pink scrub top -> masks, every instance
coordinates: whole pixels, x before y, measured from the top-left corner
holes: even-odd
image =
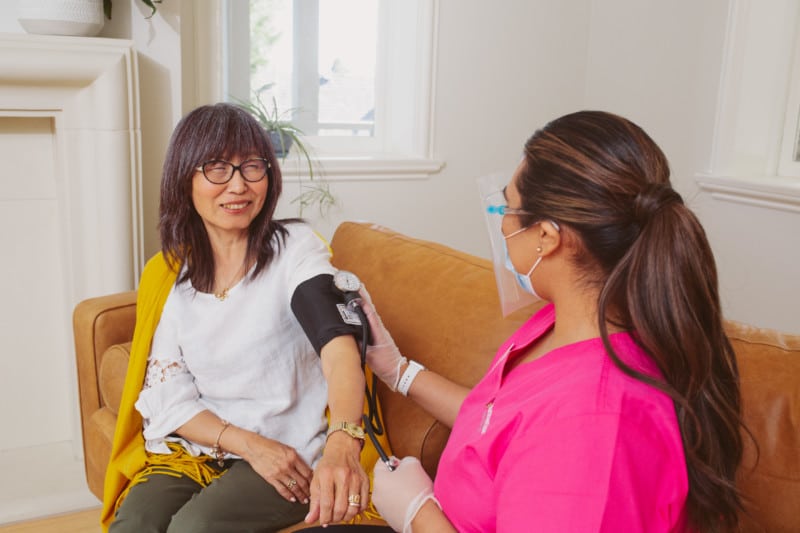
[[[508,364],[554,325],[554,309],[551,304],[536,314],[499,348],[488,372],[465,399],[439,464],[433,490],[448,518],[460,532],[502,532],[685,531],[686,524],[687,473],[680,431],[673,402],[666,394],[622,373],[614,364],[598,338],[563,346],[507,372]],[[617,354],[628,365],[653,377],[660,375],[652,359],[636,345],[628,333],[616,333],[609,338]]]

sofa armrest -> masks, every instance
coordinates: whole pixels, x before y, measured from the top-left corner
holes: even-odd
[[[136,291],[131,291],[87,299],[78,303],[73,312],[73,329],[78,377],[79,398],[82,424],[85,432],[86,423],[93,414],[104,405],[98,379],[102,356],[110,346],[132,341],[135,324],[136,310]]]

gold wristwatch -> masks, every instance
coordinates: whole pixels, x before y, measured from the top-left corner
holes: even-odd
[[[338,431],[343,431],[351,437],[360,441],[361,446],[363,447],[365,440],[365,434],[363,429],[360,425],[344,421],[329,425],[327,433],[327,437]]]

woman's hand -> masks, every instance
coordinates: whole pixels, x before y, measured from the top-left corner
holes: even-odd
[[[369,321],[371,332],[372,344],[368,345],[366,355],[367,363],[372,370],[392,391],[396,391],[403,366],[408,364],[408,360],[400,352],[388,331],[384,326],[372,303],[370,296],[363,284],[359,292],[362,298],[362,308]]]
[[[270,484],[286,499],[293,502],[298,501],[305,503],[310,502],[311,490],[312,470],[299,455],[295,449],[291,447],[274,440],[266,438],[251,432],[246,439],[246,451],[240,455],[247,461],[258,474]]]
[[[396,531],[410,531],[411,524],[420,509],[430,500],[439,505],[433,494],[433,482],[427,474],[418,459],[414,457],[406,457],[397,463],[395,470],[390,470],[382,460],[378,460],[374,468],[374,485],[372,497],[376,508],[391,527]]]
[[[369,478],[360,465],[361,442],[341,431],[337,431],[330,435],[326,444],[322,458],[315,469],[311,486],[311,501],[310,510],[304,521],[312,523],[318,520],[322,525],[350,520],[366,508],[369,496]]]

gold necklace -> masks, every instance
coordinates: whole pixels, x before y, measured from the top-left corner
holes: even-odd
[[[216,299],[220,301],[224,301],[228,296],[229,291],[234,285],[237,280],[238,280],[240,272],[243,270],[244,264],[236,272],[225,288],[220,292],[215,292],[214,295]],[[215,279],[216,282],[216,276]]]

